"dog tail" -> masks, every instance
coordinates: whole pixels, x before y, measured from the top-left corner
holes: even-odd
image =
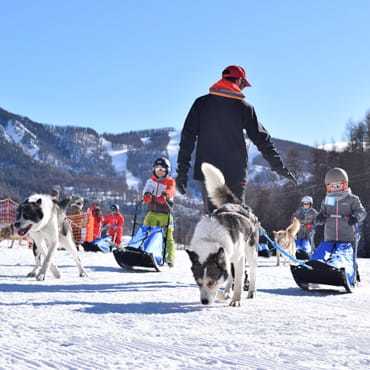
[[[231,191],[227,186],[223,175],[221,171],[214,166],[205,162],[201,164],[201,169],[205,178],[205,185],[207,192],[209,198],[213,205],[218,208],[227,203],[235,203],[240,204],[241,202]]]
[[[292,223],[287,229],[288,232],[293,236],[295,236],[298,232],[300,228],[300,222],[297,217],[293,217]]]

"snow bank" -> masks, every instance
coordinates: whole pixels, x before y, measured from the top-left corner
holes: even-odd
[[[349,144],[350,143],[342,141],[344,142],[339,142],[323,144],[318,146],[319,149],[322,149],[326,151],[334,151],[341,152],[347,149],[347,148]]]

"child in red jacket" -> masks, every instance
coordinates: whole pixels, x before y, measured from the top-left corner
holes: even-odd
[[[118,247],[119,247],[122,241],[123,230],[124,220],[124,216],[120,213],[118,204],[113,204],[111,207],[111,211],[112,213],[110,215],[104,216],[103,221],[103,225],[108,225],[108,232],[107,232],[112,238],[113,243]]]
[[[175,180],[169,176],[170,170],[170,161],[166,158],[163,157],[156,159],[153,165],[153,174],[146,182],[143,192],[143,200],[148,206],[148,210],[149,210],[144,219],[144,226],[159,226],[167,229],[166,231],[166,260],[169,267],[173,267],[175,259],[175,249],[176,251],[173,235],[174,229],[171,211],[173,204],[173,200],[175,193]]]

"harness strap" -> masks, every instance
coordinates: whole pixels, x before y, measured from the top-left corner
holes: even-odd
[[[224,212],[216,213],[218,215],[230,215],[239,217],[244,219],[248,221],[248,222],[252,222],[254,225],[259,224],[259,222],[251,219],[251,218],[244,215],[240,213],[233,212],[227,211]],[[213,216],[212,214],[211,217]],[[257,219],[256,216],[255,218]]]

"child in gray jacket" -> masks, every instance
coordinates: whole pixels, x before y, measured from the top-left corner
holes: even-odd
[[[328,265],[344,271],[348,286],[355,286],[356,282],[360,280],[356,260],[356,234],[358,231],[356,225],[363,222],[367,214],[358,196],[353,195],[348,185],[348,175],[342,168],[332,168],[327,173],[325,177],[325,182],[327,193],[326,197],[322,202],[320,212],[316,218],[316,222],[325,225],[324,230],[324,239],[316,249],[311,259],[321,261]]]
[[[354,195],[348,185],[348,176],[345,170],[338,168],[333,168],[326,173],[325,182],[327,193],[326,197],[322,202],[320,211],[316,219],[317,223],[325,225],[324,236],[324,241],[347,242],[353,243],[355,240],[355,224],[362,223],[367,214],[358,196]]]

